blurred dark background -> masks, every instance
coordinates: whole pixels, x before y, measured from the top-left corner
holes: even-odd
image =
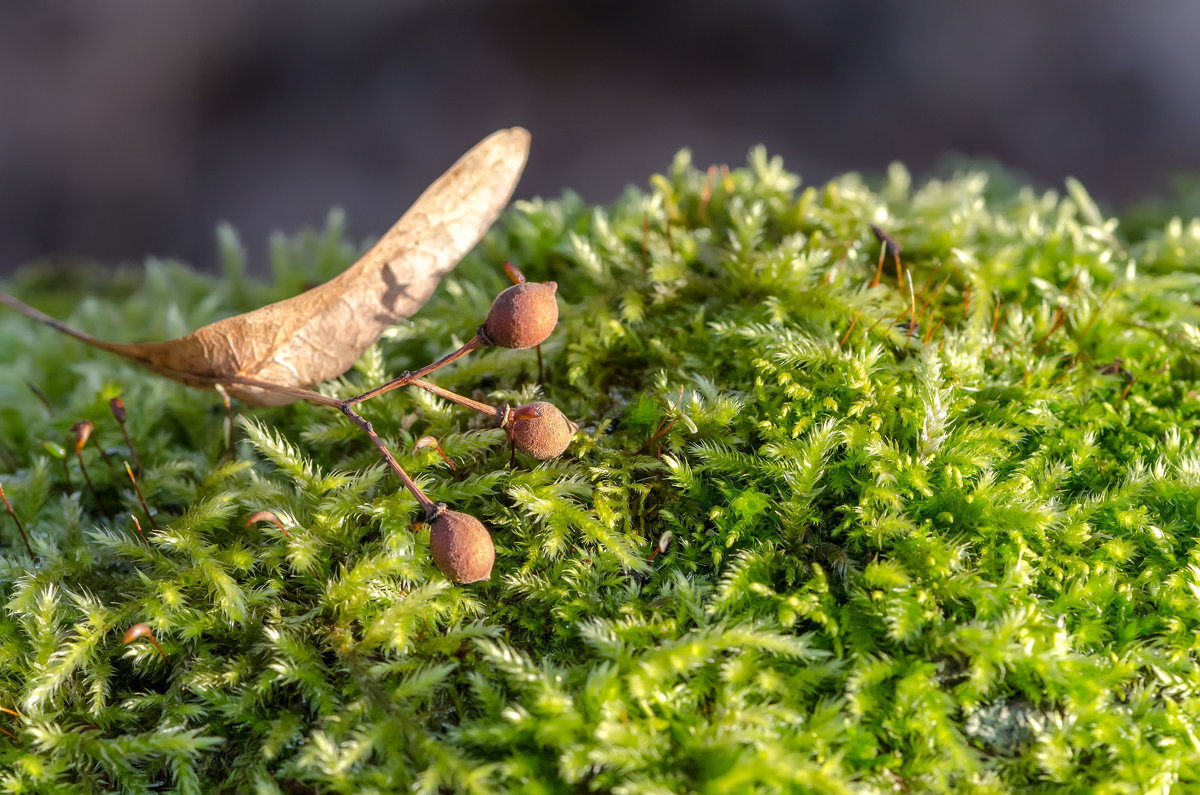
[[[1200,3],[1168,0],[1145,6],[1122,2],[896,3],[773,0],[567,3],[551,0],[325,3],[289,0],[51,2],[0,4],[0,273],[33,261],[65,262],[79,257],[112,264],[153,255],[180,257],[202,269],[214,267],[214,224],[227,219],[238,229],[260,268],[269,232],[322,225],[330,206],[345,207],[352,236],[360,240],[384,231],[431,180],[477,140],[499,127],[521,124],[533,132],[533,153],[517,196],[555,196],[568,187],[592,202],[610,202],[627,186],[666,168],[677,148],[690,147],[697,162],[743,163],[749,146],[762,142],[811,184],[851,169],[879,175],[891,160],[903,160],[918,178],[932,174],[949,154],[994,158],[1042,187],[1061,187],[1065,175],[1077,176],[1110,212],[1167,189],[1172,175],[1200,171]]]

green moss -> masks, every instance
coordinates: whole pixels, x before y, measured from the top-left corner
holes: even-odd
[[[0,432],[4,490],[29,529],[38,560],[29,560],[8,517],[0,525],[0,707],[0,729],[0,786],[5,792],[124,790],[308,792],[826,792],[1187,791],[1200,786],[1200,545],[1200,398],[1200,223],[1141,219],[1132,240],[1072,182],[1064,196],[998,186],[976,172],[914,188],[898,166],[876,187],[853,175],[810,189],[759,150],[746,168],[712,181],[682,154],[668,173],[604,210],[575,199],[518,204],[412,322],[397,327],[344,378],[321,389],[345,397],[440,355],[470,335],[504,281],[503,260],[560,284],[561,326],[543,347],[548,376],[542,391],[582,427],[564,458],[510,468],[503,434],[475,427],[466,412],[420,392],[393,391],[362,408],[431,497],[478,516],[494,530],[498,560],[490,583],[455,588],[432,565],[416,507],[360,432],[334,412],[307,404],[243,412],[236,457],[224,451],[221,404],[7,313],[0,316]],[[275,242],[273,286],[245,279],[236,237],[220,233],[227,275],[213,281],[167,263],[73,291],[28,272],[13,289],[100,337],[163,338],[290,294],[343,268],[355,258],[335,216],[324,233]],[[117,460],[127,455],[106,401],[121,394],[159,530],[143,545],[128,517],[141,511],[124,471],[83,452],[102,505],[86,490],[71,460],[72,493],[41,440],[69,446],[69,425],[88,418]],[[533,352],[477,353],[436,374],[441,386],[516,402],[537,392]],[[879,250],[870,223],[900,242],[916,302],[890,260],[873,288]],[[121,635],[134,622],[150,623],[168,658]],[[458,473],[412,441],[427,432],[440,438]],[[269,523],[242,525],[264,508],[282,518],[288,537]],[[45,410],[24,382],[46,394]]]

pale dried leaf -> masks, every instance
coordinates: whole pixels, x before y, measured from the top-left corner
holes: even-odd
[[[330,281],[291,298],[209,324],[181,338],[157,343],[126,344],[104,341],[73,329],[0,292],[0,302],[89,344],[133,360],[162,375],[191,386],[208,387],[223,383],[230,394],[257,405],[282,405],[297,397],[234,382],[230,379],[249,379],[286,387],[306,387],[341,375],[390,326],[412,314],[426,302],[440,281],[483,236],[509,200],[528,154],[529,133],[520,127],[496,132],[475,146],[423,193],[410,209],[359,261]]]

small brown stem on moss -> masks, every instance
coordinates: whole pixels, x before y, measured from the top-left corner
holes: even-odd
[[[93,497],[98,507],[102,511],[107,512],[86,469],[86,465],[82,456],[82,450],[92,436],[94,425],[90,420],[84,420],[73,425],[71,429],[75,443],[75,451],[86,486]]]
[[[111,472],[114,470],[114,466],[110,457],[99,443],[96,437],[94,435],[91,439],[92,445],[95,447],[101,458]]]
[[[930,296],[926,299],[926,303],[929,303],[934,298],[942,292],[954,274],[950,274],[942,281]]]
[[[1127,399],[1132,387],[1136,381],[1136,379],[1132,374],[1125,370],[1124,372],[1127,378],[1127,382],[1118,400],[1118,403],[1122,403]]]
[[[98,507],[102,512],[107,512],[91,480],[80,450],[77,448],[76,453],[80,466],[82,475],[85,481],[86,486],[96,502]]]
[[[149,542],[143,532],[140,522],[136,516],[137,515],[130,514],[131,518],[134,524],[136,531],[146,545],[149,546]]]
[[[158,529],[145,500],[137,480],[128,462],[124,462],[125,469],[134,487],[141,505],[151,525],[152,529],[157,530]]]
[[[457,468],[453,461],[450,459],[441,446],[439,440],[435,437],[431,435],[423,435],[415,441],[412,451],[414,454],[417,450],[429,447],[433,447],[443,460],[450,466],[453,471],[457,472]]]
[[[886,248],[881,248],[876,273],[869,286],[872,288],[878,286],[881,280]]]
[[[0,485],[0,500],[2,500],[8,512],[16,524],[27,551],[31,558],[36,558],[32,549],[24,527],[22,523],[9,502],[1,484]]]
[[[657,426],[655,431],[652,435],[634,454],[635,456],[640,454],[647,449],[650,445],[658,440],[671,430],[678,421],[679,418],[673,416],[679,405],[682,401],[684,391],[684,387],[681,386],[678,398]],[[658,453],[661,458],[661,445]]]
[[[894,260],[896,268],[898,288],[903,288],[903,279],[901,262],[899,255],[902,248],[892,236],[876,225],[872,224],[870,228],[877,241],[881,243],[882,248],[881,253],[880,270],[882,267],[882,261],[885,255],[890,253]],[[881,272],[877,277],[877,282]]]
[[[863,310],[861,306],[856,312],[851,323],[843,336],[839,342],[839,348],[845,345]]]
[[[25,381],[26,385],[35,396],[44,409],[47,417],[52,417],[54,412],[44,393],[32,381]]]
[[[943,318],[939,319],[936,325],[931,327],[923,341],[927,345],[937,333],[937,332],[942,326],[945,320],[944,316]],[[932,319],[932,312],[931,314],[931,321]],[[940,345],[939,350],[940,352]]]
[[[506,273],[514,284],[519,284],[526,283],[526,278],[521,270],[514,264],[510,261],[505,261],[504,268]]]
[[[911,270],[905,269],[905,275],[910,296],[910,320],[906,340],[906,346],[911,340],[913,331],[916,326],[916,302],[911,275]]]
[[[118,397],[115,397],[110,400],[110,410],[118,422],[130,453],[130,456],[139,473],[142,471],[142,466],[134,448],[126,426],[126,411],[122,400]]]
[[[868,329],[865,335],[869,342],[870,335],[872,334],[881,321],[885,319],[885,315],[881,315]]]
[[[19,719],[23,719],[19,712],[9,708],[0,706],[0,711],[11,715]],[[2,733],[14,741],[19,741],[19,738],[15,734],[4,729],[0,729],[0,733]]]
[[[128,628],[123,637],[123,643],[127,645],[141,638],[149,640],[154,646],[164,661],[168,661],[165,653],[154,637],[151,627],[147,624],[143,623],[137,623]]]
[[[1044,336],[1035,343],[1033,347],[1034,352],[1038,352],[1039,350],[1057,330],[1065,325],[1067,317],[1065,313],[1060,309],[1056,309],[1051,327]]]
[[[1096,308],[1085,327],[1077,334],[1077,339],[1081,342],[1086,338],[1099,318],[1105,305],[1115,292],[1116,288],[1115,285],[1108,290],[1098,303]]]
[[[272,522],[278,527],[285,537],[290,538],[290,535],[280,520],[273,512],[266,510],[261,510],[252,514],[246,521],[244,526],[248,528],[251,525],[257,522],[264,521]]]
[[[111,471],[113,465],[110,458],[99,443],[94,433],[95,428],[94,424],[89,420],[84,420],[72,426],[72,431],[75,436],[77,451],[78,455],[89,440],[97,450],[100,456]]]
[[[933,282],[933,278],[941,268],[943,263],[939,260],[930,273],[918,294],[924,297],[926,292],[928,291]],[[924,304],[928,305],[928,300],[926,300]]]

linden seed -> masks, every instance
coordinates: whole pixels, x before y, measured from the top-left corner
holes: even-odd
[[[518,349],[536,347],[549,336],[558,323],[558,309],[555,296],[557,288],[556,281],[541,283],[530,282],[517,284],[502,291],[494,301],[487,318],[477,331],[481,340],[487,345]]]
[[[511,437],[516,448],[529,455],[540,460],[545,460],[557,457],[565,451],[578,428],[576,424],[570,420],[552,403],[544,401],[537,401],[519,407],[513,411],[508,428]]]
[[[489,579],[495,558],[495,551],[491,536],[482,523],[474,517],[460,512],[446,510],[444,504],[438,504],[440,510],[430,522],[430,548],[434,561],[443,574],[455,582],[465,584]]]

